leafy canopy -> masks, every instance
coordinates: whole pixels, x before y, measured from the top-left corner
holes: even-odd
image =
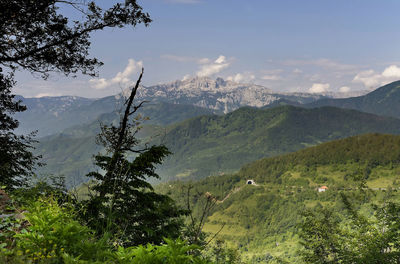
[[[22,186],[31,174],[38,157],[33,156],[31,152],[34,134],[26,136],[17,136],[12,131],[18,127],[18,121],[12,118],[12,114],[26,110],[20,101],[15,101],[11,90],[15,84],[13,73],[18,69],[40,74],[43,78],[47,78],[50,72],[56,72],[68,75],[80,72],[84,74],[95,75],[97,66],[103,65],[97,58],[89,58],[90,38],[90,33],[107,28],[122,27],[126,25],[135,26],[141,23],[148,25],[151,21],[149,15],[143,12],[141,7],[133,0],[126,0],[122,3],[116,3],[111,8],[103,9],[93,1],[75,0],[45,0],[41,1],[23,0],[0,0],[0,56],[0,183],[11,189]],[[79,20],[72,20],[60,12],[60,7],[69,8],[78,14]]]

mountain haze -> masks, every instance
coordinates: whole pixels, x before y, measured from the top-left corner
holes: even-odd
[[[38,130],[38,137],[43,137],[62,132],[66,129],[80,125],[87,126],[94,122],[99,123],[98,121],[108,121],[100,119],[105,118],[106,114],[117,114],[121,109],[125,99],[120,95],[110,96],[98,99],[92,99],[70,96],[55,97],[27,98],[19,97],[27,107],[27,111],[17,114],[16,117],[20,122],[20,126],[16,132],[26,134],[34,130]],[[142,115],[150,117],[150,122],[165,125],[188,118],[200,115],[217,113],[219,112],[204,108],[188,105],[179,105],[166,102],[159,102],[157,103],[146,103],[139,111]]]

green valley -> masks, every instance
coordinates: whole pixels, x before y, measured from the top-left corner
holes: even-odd
[[[400,264],[400,70],[398,24],[400,1],[307,1],[117,0],[113,1],[79,0],[56,1],[0,0],[0,263],[25,264],[317,264]]]
[[[175,110],[165,111],[162,106],[159,111],[153,111],[153,120],[149,125],[145,125],[139,136],[146,142],[166,145],[173,152],[158,169],[163,181],[178,179],[200,179],[208,176],[234,172],[247,163],[262,158],[290,152],[331,140],[342,138],[359,134],[375,132],[396,134],[400,133],[400,120],[351,110],[328,107],[309,109],[290,106],[284,106],[268,109],[260,109],[248,107],[241,108],[231,113],[222,116],[214,115],[206,115],[190,119],[164,128],[159,120],[160,113],[171,117],[183,112],[181,106],[177,105]],[[94,138],[98,128],[98,121],[86,126],[80,126],[68,129],[61,134],[41,139],[36,152],[42,154],[47,165],[43,173],[51,173],[64,174],[71,186],[78,184],[84,181],[83,175],[92,167],[92,155],[100,150],[95,144]],[[118,114],[102,114],[102,120],[109,123],[118,120]],[[175,120],[182,118],[176,115]],[[193,111],[193,115],[201,113]]]
[[[158,186],[158,190],[169,195],[185,206],[187,186],[192,185],[190,200],[195,209],[195,213],[200,214],[206,200],[204,194],[209,193],[215,198],[216,204],[203,230],[213,235],[223,227],[218,237],[226,241],[233,247],[237,248],[249,259],[264,261],[277,257],[293,263],[299,262],[299,225],[303,220],[301,213],[308,209],[331,208],[343,216],[343,204],[340,198],[342,193],[365,208],[366,213],[370,212],[369,204],[398,197],[400,169],[400,136],[373,134],[368,134],[325,143],[286,155],[263,159],[246,165],[237,174],[209,177],[197,182],[184,183],[180,182],[169,183]],[[316,189],[324,185],[328,187],[327,191],[319,193]],[[372,189],[368,190],[360,184],[364,181]],[[249,179],[255,180],[255,185],[246,184]]]
[[[223,116],[204,116],[191,119],[168,128],[167,132],[160,142],[165,144],[173,153],[161,166],[161,174],[168,179],[174,179],[176,174],[181,179],[197,179],[212,175],[234,172],[247,163],[265,157],[273,156],[294,151],[323,142],[359,134],[376,132],[396,134],[400,134],[400,120],[392,118],[373,115],[352,110],[327,107],[308,109],[290,106],[283,106],[270,109],[261,109],[245,107]]]

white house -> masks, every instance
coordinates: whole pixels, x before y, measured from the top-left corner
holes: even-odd
[[[326,186],[322,186],[318,188],[318,192],[324,192],[329,188]]]

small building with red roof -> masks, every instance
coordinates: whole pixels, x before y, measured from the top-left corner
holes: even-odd
[[[329,188],[326,186],[322,186],[318,188],[318,192],[324,192]]]

